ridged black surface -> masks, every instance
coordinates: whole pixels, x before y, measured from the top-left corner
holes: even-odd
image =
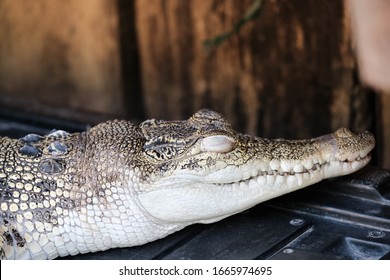
[[[247,211],[233,216],[216,223],[207,225],[194,225],[160,240],[138,247],[116,249],[90,254],[71,256],[62,259],[390,259],[390,171],[372,166],[368,166],[355,174],[322,182],[306,188],[263,203]],[[0,136],[22,137],[29,133],[45,134],[53,128],[71,131],[79,131],[83,129],[82,125],[44,119],[39,117],[35,121],[33,116],[11,117],[3,112],[0,116]]]

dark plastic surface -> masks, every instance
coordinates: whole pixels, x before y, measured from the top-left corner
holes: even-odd
[[[323,182],[263,203],[245,212],[238,214],[216,223],[207,225],[193,225],[163,239],[138,247],[114,249],[102,252],[67,257],[62,259],[390,259],[390,171],[372,166],[368,166],[355,174]],[[0,113],[0,135],[16,137],[21,137],[28,133],[46,133],[52,128],[79,131],[83,129],[81,125],[49,121],[39,118],[39,122],[31,122],[31,118],[14,118]]]

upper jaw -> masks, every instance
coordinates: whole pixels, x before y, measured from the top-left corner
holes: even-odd
[[[317,177],[328,178],[349,174],[358,170],[367,164],[371,158],[370,153],[375,145],[375,139],[368,131],[355,133],[345,129],[340,129],[334,133],[330,134],[307,141],[286,141],[291,147],[293,152],[294,146],[299,147],[303,143],[308,146],[301,148],[308,151],[297,150],[295,154],[301,154],[300,157],[294,158],[294,153],[290,151],[288,156],[283,156],[281,152],[276,149],[267,156],[255,156],[247,160],[244,164],[235,166],[232,162],[224,168],[204,176],[203,180],[208,183],[231,183],[243,181],[261,176],[293,176],[307,173],[312,174],[316,174]]]
[[[313,174],[320,179],[344,175],[354,172],[368,163],[370,159],[370,152],[376,143],[369,132],[353,133],[344,129],[331,134],[305,141],[294,141],[276,140],[267,142],[260,138],[253,138],[245,137],[242,142],[252,141],[253,150],[242,146],[232,146],[230,142],[231,138],[223,137],[210,138],[203,147],[217,150],[202,152],[213,159],[213,164],[208,165],[202,156],[196,156],[201,164],[197,169],[191,170],[184,168],[179,168],[180,164],[165,176],[157,178],[158,185],[170,188],[180,187],[185,183],[196,182],[208,184],[230,184],[244,181],[262,176],[293,176],[301,174]],[[222,150],[218,147],[217,143],[221,144]]]
[[[321,157],[327,162],[332,163],[338,162],[349,163],[358,162],[363,163],[367,163],[370,159],[370,153],[375,146],[375,140],[373,136],[370,132],[366,131],[362,132],[354,133],[344,128],[341,128],[334,133],[313,139],[313,143],[321,153]]]

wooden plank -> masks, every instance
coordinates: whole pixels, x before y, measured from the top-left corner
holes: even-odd
[[[17,104],[27,110],[34,107],[40,111],[44,106],[51,108],[71,108],[83,111],[89,111],[103,113],[124,113],[121,86],[120,57],[118,27],[119,23],[116,2],[108,0],[59,1],[41,0],[32,1],[14,0],[2,0],[0,6],[0,103]]]
[[[146,113],[150,117],[176,119],[186,117],[192,112],[202,107],[210,107],[224,114],[236,129],[269,137],[280,137],[303,138],[322,134],[341,126],[351,126],[351,92],[357,80],[354,80],[355,62],[351,47],[349,21],[345,16],[344,1],[313,1],[309,0],[275,1],[266,1],[260,17],[243,27],[239,34],[233,36],[219,47],[206,52],[202,45],[203,41],[229,30],[240,19],[251,4],[252,0],[238,1],[231,0],[217,1],[207,1],[197,0],[183,1],[177,0],[165,1],[155,0],[147,1],[137,0],[136,5],[136,25],[140,48],[141,73],[143,85]]]

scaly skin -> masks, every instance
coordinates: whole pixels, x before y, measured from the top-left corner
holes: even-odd
[[[194,223],[211,223],[249,208],[261,202],[318,182],[323,179],[348,174],[358,170],[369,162],[369,152],[374,148],[374,139],[369,132],[353,133],[346,129],[341,129],[332,134],[309,140],[293,141],[279,139],[269,140],[236,133],[219,114],[209,110],[201,110],[186,121],[165,121],[147,120],[138,126],[126,121],[112,121],[98,125],[87,132],[71,134],[61,131],[57,131],[45,136],[29,135],[21,139],[0,138],[0,202],[1,206],[0,227],[0,254],[3,259],[52,259],[56,257],[143,244],[163,237]]]

